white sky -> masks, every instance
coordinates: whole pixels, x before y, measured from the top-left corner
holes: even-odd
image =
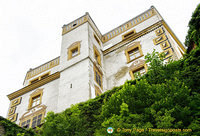
[[[74,20],[88,12],[101,32],[103,34],[109,31],[136,16],[150,8],[153,4],[159,12],[177,36],[183,44],[188,29],[187,26],[193,12],[198,4],[198,0],[70,0],[0,0],[0,70],[1,74],[0,83],[0,116],[6,117],[9,104],[9,101],[6,95],[7,95],[22,88],[23,81],[26,73],[29,69],[40,65],[60,55],[61,39],[62,26]]]

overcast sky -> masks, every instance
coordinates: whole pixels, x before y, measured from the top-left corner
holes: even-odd
[[[9,101],[6,95],[7,95],[22,88],[23,81],[28,70],[44,63],[60,55],[61,39],[62,26],[74,20],[88,12],[101,32],[103,34],[109,31],[136,16],[150,8],[153,4],[159,12],[177,36],[183,44],[188,28],[187,26],[193,12],[198,4],[198,0],[70,0],[0,0],[0,70],[1,74],[0,83],[0,116],[6,117],[9,104]]]

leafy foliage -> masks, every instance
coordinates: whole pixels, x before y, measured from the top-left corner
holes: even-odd
[[[119,87],[116,87],[95,98],[85,102],[75,105],[61,113],[57,114],[50,112],[47,116],[40,135],[48,136],[46,135],[53,135],[57,136],[61,135],[72,136],[91,136],[95,135],[97,136],[108,135],[106,129],[111,126],[114,130],[113,135],[119,136],[132,135],[187,135],[200,135],[200,84],[200,49],[197,48],[185,56],[182,60],[170,62],[169,64],[163,63],[162,58],[155,51],[151,54],[148,54],[146,58],[150,66],[147,74],[139,79],[132,81],[128,81],[123,85]],[[191,129],[193,132],[169,132],[165,133],[163,132],[157,133],[159,132],[147,131],[150,129],[170,129],[170,128],[183,130],[184,129]]]
[[[185,45],[189,47],[189,51],[190,50],[190,46],[193,44],[195,44],[200,47],[200,4],[199,4],[192,15],[192,17],[190,21],[189,22],[189,28],[187,36],[186,35]]]
[[[14,123],[13,123],[6,119],[0,116],[0,125],[3,126],[4,130],[5,128],[5,136],[35,136],[36,134],[32,129],[26,130],[20,127]]]

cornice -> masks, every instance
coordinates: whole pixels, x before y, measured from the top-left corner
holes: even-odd
[[[79,18],[62,27],[62,35],[64,35],[69,32],[83,24],[87,22],[88,22],[95,32],[101,41],[103,43],[104,43],[123,33],[129,30],[135,26],[141,23],[155,15],[157,15],[157,13],[155,9],[155,7],[151,7],[151,8],[142,13],[128,21],[119,26],[108,32],[102,35],[101,33],[92,19],[89,14],[90,13],[87,13]]]
[[[6,96],[10,99],[8,100],[11,100],[28,92],[43,85],[52,81],[60,77],[60,72],[57,72],[49,76],[48,77],[38,81],[39,82],[37,82],[33,84],[31,84],[23,88],[8,95]]]
[[[173,32],[171,29],[164,20],[162,20],[162,24],[170,34],[177,43],[181,49],[182,50],[181,53],[187,52],[186,51],[186,50],[182,43],[180,41],[177,37]]]
[[[128,38],[127,39],[120,42],[107,49],[103,51],[104,56],[113,51],[125,45],[126,44],[127,44],[135,40],[136,39],[137,39],[142,36],[156,29],[162,25],[162,22],[160,21],[143,30],[139,32]]]
[[[27,73],[24,81],[29,79],[42,73],[43,72],[44,72],[58,65],[59,65],[60,61],[60,56],[55,58],[54,59],[47,62],[33,69],[30,69]]]

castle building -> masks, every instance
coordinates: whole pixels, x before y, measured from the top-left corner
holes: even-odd
[[[101,33],[88,13],[62,27],[62,39],[60,56],[35,68],[29,70],[26,75],[22,88],[8,95],[10,102],[7,118],[23,127],[27,128],[31,127],[33,128],[40,125],[42,119],[46,116],[47,112],[52,111],[56,113],[61,112],[72,105],[81,102],[94,98],[107,90],[111,89],[116,86],[122,85],[127,80],[135,79],[135,73],[145,74],[148,69],[148,64],[146,64],[144,56],[148,53],[152,53],[154,49],[158,52],[165,54],[165,61],[167,61],[171,58],[177,60],[181,58],[185,51],[184,47],[156,9],[152,6],[151,8],[116,28],[103,35]]]

